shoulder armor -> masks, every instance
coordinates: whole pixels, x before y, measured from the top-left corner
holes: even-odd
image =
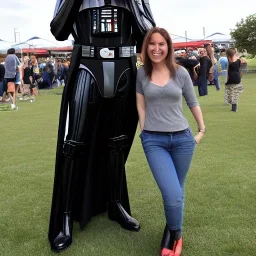
[[[56,39],[62,41],[66,40],[71,33],[73,28],[74,23],[80,7],[83,1],[84,0],[57,0],[54,15],[54,17],[50,24],[52,34],[53,34]]]

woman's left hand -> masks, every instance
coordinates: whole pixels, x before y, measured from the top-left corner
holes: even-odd
[[[204,135],[204,133],[202,132],[198,132],[198,133],[194,138],[197,144],[199,144],[202,139]]]

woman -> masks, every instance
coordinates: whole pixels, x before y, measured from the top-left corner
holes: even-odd
[[[234,48],[230,48],[226,50],[226,54],[229,62],[228,67],[228,76],[227,81],[225,84],[225,86],[227,94],[227,100],[228,104],[232,104],[232,106],[231,111],[236,112],[237,112],[237,106],[239,98],[240,95],[243,90],[243,87],[241,81],[241,75],[240,71],[241,61],[236,55],[236,51]]]
[[[137,107],[141,132],[142,145],[151,170],[156,181],[161,191],[163,199],[167,225],[165,229],[161,245],[161,256],[180,256],[182,247],[182,227],[184,183],[190,164],[196,143],[199,143],[203,136],[205,131],[205,127],[200,107],[198,105],[191,79],[185,68],[176,64],[174,60],[174,54],[172,42],[168,32],[164,29],[155,27],[149,31],[144,40],[142,51],[144,66],[138,70],[136,86]],[[198,133],[194,138],[188,123],[182,112],[182,95],[183,95],[198,125]]]
[[[31,70],[32,66],[27,56],[25,56],[23,62],[23,87],[22,98],[19,100],[24,100],[31,99],[31,94],[30,90],[32,82]]]
[[[34,84],[36,83],[38,88],[40,88],[42,81],[43,81],[42,76],[41,76],[39,67],[38,62],[35,55],[31,55],[30,58],[30,64],[32,65],[31,70],[31,78],[29,79],[32,79],[32,83]]]

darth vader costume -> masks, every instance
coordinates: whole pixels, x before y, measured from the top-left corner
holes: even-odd
[[[92,217],[107,211],[109,219],[118,222],[122,227],[134,231],[138,231],[140,227],[139,222],[131,216],[125,174],[125,165],[133,140],[136,131],[138,120],[136,105],[135,81],[136,77],[136,56],[135,51],[140,52],[143,40],[147,31],[155,25],[150,8],[148,0],[57,0],[54,18],[51,23],[51,31],[57,40],[66,40],[71,33],[75,40],[68,78],[63,94],[60,113],[53,194],[48,237],[53,251],[60,251],[68,247],[72,242],[72,228],[73,220],[78,221],[82,230]]]

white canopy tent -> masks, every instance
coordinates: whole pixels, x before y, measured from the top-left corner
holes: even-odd
[[[59,44],[58,43],[50,41],[46,39],[41,38],[37,36],[33,36],[35,37],[30,38],[23,42],[21,42],[17,44],[12,45],[12,47],[16,48],[33,48],[31,49],[37,48],[54,47],[55,47]]]
[[[219,32],[215,32],[217,33],[214,33],[204,38],[204,39],[208,40],[212,40],[213,43],[231,43],[235,41],[229,36],[225,34]]]

